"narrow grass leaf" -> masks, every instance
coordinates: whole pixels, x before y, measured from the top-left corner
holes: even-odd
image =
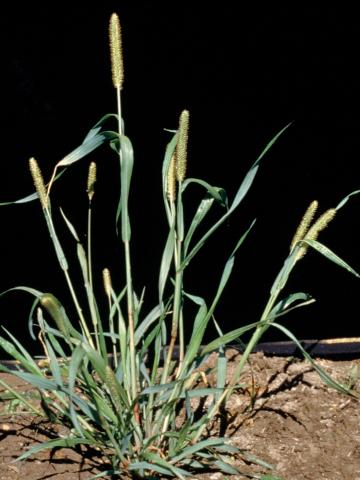
[[[299,349],[306,360],[308,360],[313,367],[317,372],[322,380],[329,386],[333,388],[342,393],[350,395],[360,399],[360,396],[351,391],[349,388],[337,382],[320,367],[312,358],[306,351],[296,337],[286,328],[280,324],[273,322],[272,326],[280,330],[281,331],[296,344],[297,348]]]
[[[206,196],[201,202],[195,214],[191,223],[184,241],[184,255],[186,256],[192,238],[198,226],[199,226],[206,216],[214,202],[214,198],[210,197],[211,196]]]
[[[168,280],[171,264],[172,264],[175,245],[175,232],[174,227],[171,227],[169,232],[161,260],[159,278],[158,284],[159,298],[159,304],[162,305],[163,301],[163,297],[166,284]]]
[[[89,478],[88,480],[94,480],[110,476],[111,477],[115,475],[120,475],[122,471],[118,470],[107,470],[96,474],[96,475]]]
[[[239,474],[239,470],[235,468],[235,467],[228,463],[223,460],[215,460],[213,463],[215,467],[217,467],[223,472],[227,474],[233,475],[237,475]]]
[[[171,141],[167,145],[164,158],[162,169],[162,180],[163,200],[164,204],[169,225],[172,225],[172,215],[167,196],[167,189],[168,173],[171,159],[175,151],[178,139],[178,133],[176,132],[172,137]]]
[[[50,343],[46,338],[45,342],[49,357],[49,367],[51,371],[52,377],[56,384],[61,388],[65,387],[64,386],[62,379],[61,369],[59,363],[59,362]]]
[[[276,304],[272,310],[271,311],[269,316],[275,318],[289,309],[290,305],[291,305],[296,302],[301,302],[302,305],[305,302],[307,305],[311,299],[310,295],[302,292],[298,292],[289,295],[285,298]]]
[[[180,468],[174,466],[173,463],[173,458],[171,462],[171,463],[165,460],[158,455],[154,453],[148,451],[143,453],[146,460],[150,460],[154,466],[164,468],[169,470],[169,472],[181,479],[185,478],[185,477],[190,475],[190,473]]]
[[[140,462],[135,462],[129,465],[128,469],[131,471],[153,471],[159,474],[164,475],[169,475],[173,476],[173,471],[167,468],[164,468],[154,463],[146,462],[147,461],[142,461]]]
[[[217,201],[220,205],[226,208],[228,207],[228,201],[226,191],[222,188],[213,186],[203,180],[195,178],[187,178],[182,185],[182,193],[191,183],[195,183],[200,185],[206,189],[210,197]]]
[[[70,394],[70,398],[76,395],[74,389],[76,381],[78,377],[78,371],[82,361],[85,355],[85,352],[81,344],[76,347],[72,353],[69,365],[68,380],[68,387]],[[72,400],[70,402],[70,415],[73,423],[77,430],[81,432],[82,430],[79,423],[74,407]]]
[[[323,255],[331,261],[350,272],[351,273],[357,277],[360,277],[360,275],[343,260],[334,253],[327,247],[321,243],[315,240],[306,239],[305,238],[304,243],[306,243]]]
[[[63,218],[70,232],[73,236],[76,241],[76,242],[80,242],[80,240],[75,228],[71,222],[70,222],[61,208],[60,207],[60,211]]]
[[[339,203],[336,207],[336,210],[338,210],[344,206],[347,203],[351,196],[356,195],[360,193],[360,190],[355,190],[357,191],[354,191],[349,194],[343,199]]]
[[[128,211],[128,199],[129,195],[131,178],[132,174],[134,160],[133,157],[133,149],[130,141],[127,136],[122,135],[120,136],[121,148],[121,196],[120,200],[121,208],[121,224],[122,240],[125,242],[129,242],[131,237],[131,232],[129,216]]]
[[[291,124],[291,122],[276,134],[266,146],[248,172],[240,186],[230,207],[226,213],[210,228],[193,248],[183,261],[182,267],[184,268],[202,247],[206,241],[222,224],[231,214],[236,209],[247,193],[253,182],[259,167],[259,162],[282,134]]]
[[[137,345],[140,341],[144,339],[144,336],[147,331],[152,324],[158,320],[161,315],[162,310],[161,309],[159,305],[158,305],[152,309],[144,319],[137,327],[135,333],[135,345]]]
[[[224,444],[224,440],[220,438],[211,438],[209,439],[203,440],[193,445],[184,448],[182,452],[174,457],[170,458],[172,463],[176,463],[185,458],[189,458],[196,453],[202,450],[205,450],[211,447],[219,446]]]
[[[80,438],[74,437],[70,438],[53,439],[39,444],[34,446],[29,449],[23,454],[16,458],[14,461],[15,462],[21,461],[35,454],[47,449],[62,448],[71,448],[77,445],[82,445],[91,444],[92,442],[84,438]]]
[[[206,397],[210,395],[218,395],[222,393],[223,393],[224,389],[223,387],[208,387],[204,388],[197,388],[185,391],[185,392],[180,393],[178,398],[185,398],[187,395],[189,399],[194,398],[202,397]]]
[[[26,372],[16,371],[11,372],[16,376],[24,380],[37,388],[41,390],[45,390],[54,391],[58,389],[58,386],[56,382],[50,379],[44,377],[42,373],[36,374]]]
[[[5,327],[2,328],[14,343],[12,343],[0,336],[0,346],[10,355],[21,364],[21,366],[27,370],[37,374],[41,373],[40,369],[36,363],[33,358],[29,353]]]
[[[242,336],[246,332],[256,328],[256,327],[267,324],[264,320],[263,322],[258,321],[240,328],[233,330],[214,340],[202,348],[201,355],[208,354],[218,349],[221,345],[225,345],[237,339]]]

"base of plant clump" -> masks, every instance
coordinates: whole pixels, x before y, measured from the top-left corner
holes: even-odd
[[[360,451],[358,447],[360,434],[360,413],[357,400],[343,395],[327,387],[321,380],[310,364],[299,359],[265,355],[260,352],[252,354],[240,380],[242,386],[230,398],[221,416],[211,426],[210,435],[226,434],[232,444],[238,446],[242,453],[234,461],[239,470],[248,475],[265,475],[269,471],[251,459],[259,459],[274,467],[271,477],[286,480],[300,480],[304,478],[325,478],[329,480],[353,480],[360,475]],[[107,468],[97,451],[61,449],[41,452],[25,462],[11,463],[30,446],[45,440],[67,434],[65,427],[51,423],[44,418],[27,414],[19,404],[0,387],[0,441],[0,480],[7,480],[42,480],[47,477],[53,480],[87,480]],[[349,385],[356,391],[360,391],[359,371],[360,355],[357,359],[342,361],[323,359],[316,360],[325,370],[341,383]],[[226,475],[212,471],[188,477],[194,480],[244,480],[251,477]],[[9,374],[0,374],[0,378],[6,381],[13,389],[23,392],[27,389],[30,400],[34,390],[18,378]],[[226,355],[229,361],[229,374],[235,368],[241,354],[236,350],[228,349]],[[211,355],[202,371],[214,363],[215,356]],[[211,384],[214,380],[210,375],[206,380]]]

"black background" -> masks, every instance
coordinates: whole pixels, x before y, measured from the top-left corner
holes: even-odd
[[[176,128],[181,110],[187,107],[191,115],[188,175],[225,188],[231,200],[243,176],[267,142],[290,121],[292,125],[264,159],[252,189],[230,222],[216,235],[188,272],[187,291],[207,298],[209,304],[225,262],[238,237],[256,216],[257,222],[245,245],[240,249],[231,282],[215,315],[225,331],[257,320],[268,298],[270,287],[287,254],[292,235],[307,205],[316,198],[322,211],[337,205],[344,196],[360,187],[358,170],[359,134],[358,108],[359,92],[358,56],[359,30],[355,13],[346,7],[323,5],[276,7],[253,2],[251,7],[227,1],[212,7],[206,2],[108,2],[99,7],[79,2],[57,6],[5,7],[0,17],[1,79],[1,180],[0,201],[15,200],[32,192],[33,186],[27,168],[28,157],[36,157],[48,179],[56,162],[80,144],[88,131],[106,113],[116,111],[115,92],[111,83],[107,36],[109,15],[115,10],[120,16],[123,32],[125,71],[123,110],[126,132],[134,144],[136,162],[131,197],[135,286],[138,292],[147,285],[144,311],[155,303],[159,262],[166,233],[160,186],[163,152],[170,137],[163,128]],[[286,325],[301,338],[321,338],[358,335],[360,281],[313,252],[297,265],[286,290],[310,292],[318,302],[283,319]],[[66,285],[52,249],[38,203],[0,207],[1,291],[18,284],[53,292],[70,306]],[[109,148],[100,148],[69,171],[54,189],[53,207],[61,206],[85,242],[87,199],[85,192],[88,160],[97,160],[99,170],[94,216],[95,274],[100,278],[102,267],[111,267],[116,288],[122,287],[122,248],[113,231],[118,185],[117,159]],[[359,220],[360,198],[353,197],[319,239],[359,271]],[[27,315],[32,302],[29,294],[11,293],[0,299],[0,322],[23,339],[27,338]],[[66,246],[75,280],[81,283],[75,268],[74,245],[57,212],[58,228]],[[186,199],[190,216],[202,192],[196,189]],[[280,339],[276,331],[267,338]]]

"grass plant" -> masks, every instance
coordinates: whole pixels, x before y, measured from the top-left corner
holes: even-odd
[[[158,302],[145,316],[142,310],[142,300],[134,290],[131,248],[131,231],[129,200],[134,159],[132,144],[125,134],[121,108],[121,100],[124,78],[120,19],[114,14],[110,21],[110,46],[113,84],[116,92],[117,113],[104,116],[89,132],[80,146],[56,164],[49,182],[45,182],[38,162],[31,157],[29,165],[36,192],[12,204],[39,200],[59,266],[63,273],[76,311],[76,317],[69,316],[65,305],[53,293],[40,291],[31,287],[19,286],[9,290],[22,290],[35,296],[29,323],[31,336],[35,339],[35,331],[45,354],[40,362],[36,361],[7,329],[0,338],[0,348],[19,363],[13,374],[30,383],[38,390],[42,410],[51,420],[69,426],[69,435],[31,447],[18,460],[23,460],[43,449],[81,446],[96,448],[107,460],[108,468],[94,478],[109,476],[147,478],[169,477],[183,479],[197,472],[215,469],[231,475],[240,473],[232,460],[239,452],[231,443],[231,439],[209,435],[208,426],[217,420],[220,409],[240,384],[242,372],[251,352],[269,327],[277,328],[294,341],[305,356],[328,384],[346,394],[349,389],[331,379],[310,357],[290,331],[277,321],[281,316],[314,300],[301,291],[282,298],[284,288],[293,269],[310,247],[358,277],[353,269],[317,239],[321,232],[354,192],[314,221],[317,202],[313,202],[305,214],[291,244],[290,252],[272,286],[269,299],[259,320],[219,335],[209,343],[203,344],[205,335],[233,269],[236,253],[252,230],[254,223],[242,234],[226,262],[214,296],[209,302],[187,291],[185,285],[187,270],[206,243],[239,206],[250,189],[264,156],[288,126],[283,129],[267,144],[242,181],[233,199],[229,200],[224,189],[213,186],[201,179],[187,177],[188,147],[190,116],[186,109],[180,114],[178,130],[173,131],[165,153],[162,169],[162,194],[168,228],[158,274]],[[96,164],[90,163],[86,193],[89,201],[87,216],[87,243],[83,245],[75,227],[62,211],[62,217],[76,244],[78,262],[82,277],[82,286],[74,282],[64,249],[58,235],[52,204],[52,185],[59,180],[59,169],[67,169],[104,143],[109,144],[119,159],[121,186],[117,215],[118,234],[123,247],[122,259],[126,282],[122,291],[114,291],[109,268],[103,271],[104,292],[96,291],[92,263],[92,206],[95,191]],[[226,377],[227,361],[224,352],[226,345],[242,337],[247,331],[253,333],[230,380]],[[185,222],[183,198],[194,185],[203,188],[204,195],[192,219]],[[202,376],[198,367],[214,352],[218,353],[215,369],[217,385],[201,387]],[[207,215],[215,203],[220,205],[224,211],[214,223],[206,224]],[[16,399],[36,415],[41,411],[24,395],[16,394]],[[195,318],[186,318],[184,306],[188,302],[196,306]],[[207,398],[200,416],[192,403],[195,398]],[[108,307],[106,312],[99,309],[98,295],[105,295]],[[105,124],[115,119],[117,131],[105,130]],[[191,332],[187,343],[184,331]],[[0,365],[0,370],[8,372],[6,367]],[[86,304],[82,300],[84,287]]]

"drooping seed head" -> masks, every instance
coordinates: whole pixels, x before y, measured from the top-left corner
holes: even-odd
[[[124,72],[123,59],[122,46],[121,27],[118,15],[116,13],[112,13],[110,20],[109,28],[110,48],[111,61],[112,77],[112,81],[115,88],[122,89],[123,85],[124,77]]]
[[[108,298],[111,299],[112,287],[111,275],[109,269],[107,268],[105,268],[102,273],[103,273],[103,283],[105,292]]]
[[[33,180],[41,205],[44,210],[48,208],[49,202],[47,194],[45,185],[41,171],[37,162],[34,158],[30,158],[29,162],[29,166],[30,170]]]
[[[176,149],[176,176],[178,181],[181,182],[185,179],[187,163],[188,138],[189,124],[189,111],[183,110],[180,116],[178,133],[179,137]]]
[[[96,168],[96,164],[95,162],[91,162],[89,167],[87,185],[87,192],[89,200],[90,201],[91,201],[95,192],[94,188],[95,186],[97,169]]]
[[[69,335],[68,329],[65,321],[65,315],[64,310],[60,302],[53,294],[49,293],[44,293],[40,298],[40,303],[47,311],[50,315],[54,321],[59,331],[61,331],[67,338]]]
[[[309,206],[304,215],[300,223],[292,240],[290,247],[290,252],[292,251],[295,246],[299,241],[303,239],[308,230],[313,219],[316,211],[318,207],[318,203],[315,199]]]
[[[176,198],[176,158],[175,151],[170,161],[167,177],[167,195],[170,202],[175,202]]]

